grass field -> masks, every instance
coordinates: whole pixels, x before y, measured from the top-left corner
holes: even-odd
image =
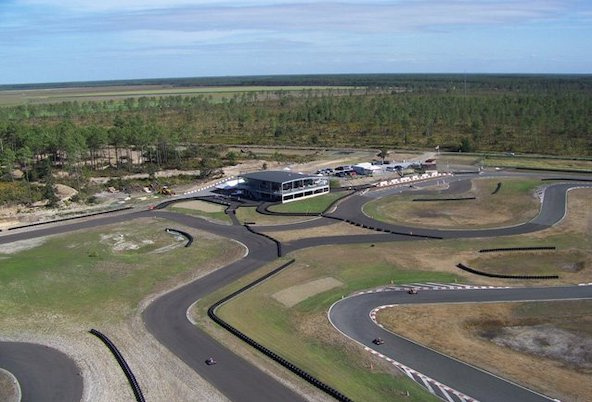
[[[293,92],[308,90],[316,90],[323,91],[335,89],[356,89],[356,87],[340,86],[232,86],[210,87],[178,87],[155,85],[139,85],[135,86],[116,86],[94,87],[19,90],[8,90],[0,91],[0,106],[16,105],[30,103],[36,104],[41,103],[50,103],[80,100],[78,101],[121,99],[125,98],[180,95],[201,95],[210,96],[214,99],[228,98],[238,94],[257,92],[276,92],[280,91]]]
[[[170,211],[204,218],[210,220],[226,223],[231,223],[231,220],[228,215],[224,212],[225,208],[224,206],[201,201],[187,201],[185,202],[176,203],[171,206],[167,207]]]
[[[377,319],[389,329],[443,352],[556,398],[567,401],[585,401],[592,393],[592,383],[589,378],[592,373],[592,301],[575,301],[485,304],[471,305],[443,305],[399,306],[381,311]]]
[[[320,213],[325,211],[329,207],[331,203],[347,195],[347,192],[335,192],[298,201],[270,206],[269,210],[275,212]]]
[[[484,158],[482,161],[483,165],[489,167],[519,167],[526,168],[549,169],[569,169],[585,171],[589,172],[592,171],[592,160],[581,160],[559,159],[546,159],[510,157],[506,158],[500,157],[494,157],[492,158]]]
[[[21,327],[32,324],[42,316],[59,316],[60,320],[71,321],[82,326],[91,322],[117,321],[136,310],[141,299],[152,292],[162,289],[209,267],[238,257],[242,251],[239,246],[232,242],[184,228],[187,232],[194,232],[197,240],[192,247],[184,248],[184,241],[164,232],[167,222],[151,219],[143,219],[120,225],[104,227],[66,235],[46,238],[42,244],[34,243],[32,248],[13,253],[15,244],[0,247],[0,308],[3,312],[0,321],[6,327],[14,325]]]
[[[462,261],[480,261],[484,254],[477,253],[480,248],[538,245],[556,245],[561,255],[570,256],[573,252],[563,253],[563,249],[589,253],[590,211],[585,206],[589,204],[592,193],[588,190],[573,190],[568,195],[569,210],[567,217],[555,227],[533,234],[485,239],[428,240],[391,243],[363,244],[343,246],[326,246],[301,250],[288,256],[296,259],[296,263],[281,273],[220,308],[221,316],[246,333],[348,395],[356,400],[399,400],[402,392],[414,388],[407,379],[393,376],[392,368],[375,359],[334,331],[327,320],[326,311],[334,301],[357,290],[393,283],[400,284],[414,282],[455,282],[498,285],[517,285],[516,281],[486,278],[465,273],[456,268],[455,264]],[[204,318],[206,308],[220,298],[280,264],[276,263],[243,279],[239,283],[217,292],[200,302],[196,315],[198,322],[217,337],[244,351],[244,355],[274,372],[279,371],[275,365],[247,347]],[[570,284],[589,281],[592,266],[587,265],[577,272],[561,272],[560,280],[519,282],[522,286]],[[305,288],[303,299],[289,308],[279,301],[283,290],[292,292]],[[317,281],[344,284],[316,294],[309,291]],[[411,400],[430,399],[429,395],[417,390],[411,393]],[[539,262],[544,261],[546,254],[541,254]],[[514,267],[518,274],[522,267]]]
[[[526,179],[474,179],[471,192],[461,195],[419,195],[409,194],[386,197],[369,202],[363,207],[364,212],[375,219],[386,222],[407,224],[422,227],[450,228],[454,229],[499,227],[519,224],[528,221],[537,215],[539,210],[539,203],[533,194],[534,189],[541,185],[540,180]],[[446,201],[414,202],[413,199],[432,198],[457,198],[475,195],[476,200]],[[491,194],[495,189],[498,182],[502,183],[500,190],[495,194]]]
[[[257,212],[255,207],[241,207],[236,210],[236,215],[241,223],[250,222],[255,222],[256,224],[265,225],[284,224],[304,221],[310,219],[310,217],[286,216],[276,216],[260,214]]]
[[[336,333],[327,320],[326,312],[330,305],[342,296],[357,290],[389,283],[393,280],[406,282],[423,281],[455,281],[453,274],[404,269],[382,258],[389,253],[384,249],[380,256],[369,261],[367,253],[368,245],[322,247],[294,253],[296,263],[276,276],[218,309],[221,316],[247,334],[341,391],[355,400],[376,401],[399,399],[422,401],[435,399],[403,376],[391,366],[371,357],[368,353]],[[297,284],[307,291],[303,300],[290,308],[275,300],[279,291],[298,288]],[[313,295],[310,291],[311,282],[332,277],[334,283],[340,282],[344,285]],[[230,287],[209,297],[199,304],[202,311],[211,302],[231,291],[235,287]],[[411,392],[409,397],[403,397],[407,391]],[[248,283],[246,278],[241,284]]]

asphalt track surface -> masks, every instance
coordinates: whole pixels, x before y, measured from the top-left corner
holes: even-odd
[[[229,350],[188,321],[186,315],[187,308],[197,300],[276,259],[276,248],[274,242],[249,232],[242,226],[217,225],[198,218],[162,211],[134,211],[69,223],[54,225],[33,230],[25,230],[0,236],[0,244],[43,236],[66,233],[73,231],[118,223],[142,217],[157,216],[242,242],[250,250],[246,257],[238,261],[156,299],[142,314],[147,328],[156,338],[199,374],[214,385],[231,400],[242,401],[297,401],[303,398]],[[592,187],[590,183],[572,183],[566,184],[554,184],[547,189],[540,214],[530,222],[509,228],[460,231],[420,229],[377,222],[364,215],[360,208],[371,197],[355,195],[342,202],[332,215],[365,222],[372,226],[389,227],[397,231],[451,238],[497,236],[531,232],[545,228],[561,220],[565,212],[566,190],[571,187]],[[19,375],[12,370],[23,386],[23,392],[33,396],[30,400],[58,401],[79,400],[82,391],[76,384],[75,377],[80,378],[78,373],[67,369],[66,365],[52,364],[50,371],[60,374],[60,386],[69,389],[70,395],[80,395],[72,398],[48,398],[48,391],[56,387],[56,381],[49,386],[35,379],[41,372],[33,367],[38,355],[58,352],[49,348],[37,350],[36,359],[23,359],[22,364],[26,366],[30,360],[30,366]],[[369,243],[382,241],[419,240],[409,236],[378,233],[374,235],[337,236],[302,240],[288,243],[285,248],[289,251],[326,244]],[[16,361],[22,350],[31,348],[31,344],[13,343],[0,343],[3,359]],[[283,225],[294,229],[298,226],[311,227],[334,222],[330,219],[322,218],[294,225]],[[474,177],[465,177],[459,180],[452,180],[450,192],[460,191],[467,186],[466,182]],[[479,371],[463,381],[478,384],[484,373]],[[205,358],[215,356],[219,364],[210,367],[204,364]],[[140,385],[147,379],[138,378]],[[417,300],[424,298],[423,293]],[[44,396],[38,399],[34,395]]]
[[[0,342],[0,366],[13,374],[19,382],[22,392],[22,401],[77,401],[81,399],[83,388],[82,377],[77,366],[68,356],[52,348],[38,344],[15,342]]]
[[[405,291],[388,291],[351,296],[335,303],[329,313],[330,320],[335,327],[347,336],[365,346],[381,353],[386,356],[471,397],[481,401],[525,402],[549,401],[549,398],[512,383],[413,342],[377,326],[370,318],[370,312],[379,306],[390,305],[437,303],[467,303],[591,299],[592,293],[592,286],[559,287],[494,289],[430,290],[420,291],[415,295],[410,295]],[[373,345],[372,340],[378,337],[383,338],[385,343],[379,346]]]

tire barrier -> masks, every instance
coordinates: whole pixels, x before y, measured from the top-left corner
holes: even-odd
[[[420,202],[425,201],[429,202],[434,201],[457,201],[472,200],[476,200],[476,197],[462,197],[460,198],[430,198],[414,199],[411,201],[418,201]]]
[[[592,179],[576,178],[542,178],[541,181],[577,181],[588,182],[592,182]]]
[[[502,274],[488,273],[476,270],[461,263],[459,263],[455,266],[462,270],[470,273],[482,276],[494,278],[513,279],[557,279],[560,277],[557,275],[508,275]]]
[[[282,247],[281,242],[274,238],[266,234],[259,232],[258,232],[251,228],[249,224],[245,223],[244,222],[244,227],[250,232],[257,235],[264,237],[272,241],[276,244],[277,251],[277,255],[278,257],[282,257]]]
[[[224,297],[209,307],[207,314],[212,320],[232,334],[267,356],[311,384],[339,401],[349,402],[352,400],[337,390],[322,382],[310,374],[251,338],[226,322],[216,315],[216,309],[220,306],[238,295],[262,282],[286,268],[296,261],[293,259],[259,278],[236,291]]]
[[[192,235],[188,233],[177,229],[167,228],[164,230],[168,233],[176,233],[180,235],[181,235],[187,239],[187,242],[185,246],[184,247],[186,248],[190,246],[193,242],[193,240],[194,240]]]
[[[392,234],[404,236],[415,237],[429,239],[439,239],[437,240],[443,239],[443,237],[437,236],[426,235],[395,231],[388,229],[370,226],[355,222],[349,219],[342,218],[334,216],[322,214],[321,216],[325,218],[331,219],[344,222],[350,224],[354,226],[361,227],[378,232],[390,233]]]
[[[501,182],[498,182],[495,189],[494,190],[491,194],[491,195],[495,195],[501,188],[502,184]]]
[[[502,248],[480,249],[479,251],[480,253],[495,252],[499,252],[520,251],[524,251],[545,250],[556,250],[556,246],[534,246],[532,247],[518,247]]]
[[[132,209],[133,207],[130,206],[126,207],[110,210],[81,215],[49,221],[39,222],[23,225],[21,225],[9,228],[6,230],[14,230],[24,228],[37,226],[54,223],[67,221],[82,218],[96,216],[111,213],[123,211]]]
[[[191,201],[191,200],[208,202],[221,205],[228,206],[232,203],[224,198],[213,196],[194,196],[192,197],[178,198],[164,201],[156,205],[153,209],[163,209],[169,206],[179,202]]]
[[[145,399],[137,381],[133,373],[125,360],[115,345],[111,341],[109,338],[100,332],[94,329],[92,329],[88,332],[99,338],[110,350],[116,359],[123,371],[126,376],[135,396],[137,402],[145,402]]]

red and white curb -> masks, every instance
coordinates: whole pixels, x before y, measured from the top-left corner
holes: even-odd
[[[205,186],[199,188],[191,191],[184,192],[183,195],[187,195],[192,194],[209,189],[228,181],[232,180],[235,176],[230,176],[230,177],[220,180],[212,184]]]
[[[364,349],[374,355],[392,364],[414,381],[423,386],[431,393],[449,402],[455,402],[455,397],[459,400],[465,402],[478,402],[477,400],[469,396],[451,388],[407,366],[400,363],[393,359],[378,352],[371,348],[365,346]]]
[[[481,286],[458,284],[449,284],[427,283],[419,283],[417,284],[408,284],[397,286],[387,286],[387,287],[370,290],[362,291],[355,293],[354,296],[365,294],[369,294],[390,291],[406,291],[410,289],[423,290],[458,290],[481,289],[507,289],[511,287],[505,286]]]

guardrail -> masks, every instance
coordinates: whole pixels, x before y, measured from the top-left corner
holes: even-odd
[[[122,369],[128,380],[135,396],[137,402],[145,402],[145,399],[137,381],[134,375],[129,366],[117,348],[108,337],[95,329],[91,329],[89,332],[100,339],[110,350],[116,359]]]
[[[130,206],[111,210],[92,213],[81,215],[74,216],[50,221],[39,222],[23,225],[21,225],[9,228],[6,230],[14,230],[29,227],[39,226],[42,225],[54,223],[66,221],[82,218],[95,216],[105,214],[117,212],[132,209],[133,207]]]
[[[181,235],[187,239],[188,241],[184,247],[190,247],[194,240],[192,235],[186,232],[176,229],[171,228],[167,228],[164,230],[168,233],[176,233]]]
[[[306,381],[339,401],[349,402],[352,400],[334,388],[322,382],[310,374],[256,341],[249,337],[245,334],[229,324],[216,315],[216,309],[225,303],[229,301],[238,295],[264,281],[294,263],[294,258],[286,263],[259,278],[236,291],[224,297],[209,307],[207,314],[212,320],[237,337],[283,366]]]
[[[480,249],[479,251],[480,253],[495,252],[499,252],[520,251],[541,250],[556,250],[556,246],[534,246],[530,247],[518,247],[502,248]]]
[[[467,272],[482,276],[494,278],[511,279],[557,279],[560,277],[557,275],[510,275],[490,273],[479,271],[473,268],[467,266],[461,263],[459,263],[455,266]]]

